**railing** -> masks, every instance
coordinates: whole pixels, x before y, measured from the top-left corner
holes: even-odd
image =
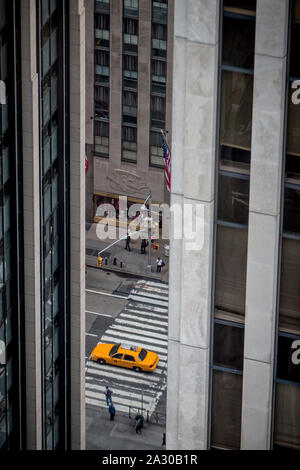
[[[166,415],[162,413],[156,412],[151,412],[142,408],[137,407],[129,406],[129,419],[135,419],[136,415],[141,415],[145,418],[147,423],[158,424],[156,425],[165,426],[166,424]]]

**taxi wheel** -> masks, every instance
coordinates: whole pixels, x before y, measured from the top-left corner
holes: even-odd
[[[142,372],[142,369],[138,367],[133,367],[133,371],[134,370],[138,372]]]
[[[103,359],[99,359],[98,358],[97,363],[102,364],[106,364],[106,361]]]

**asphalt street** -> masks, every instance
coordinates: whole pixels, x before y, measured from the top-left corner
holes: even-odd
[[[165,429],[165,411],[167,350],[168,302],[168,285],[157,282],[122,275],[88,267],[86,277],[86,397],[87,419],[87,449],[158,449]],[[159,365],[153,373],[138,372],[114,366],[96,364],[88,358],[97,342],[136,344],[158,353],[160,357]],[[113,391],[113,400],[117,411],[115,421],[110,423],[104,393],[107,384]],[[135,435],[134,426],[134,416],[142,410],[145,417],[145,425],[143,436]]]

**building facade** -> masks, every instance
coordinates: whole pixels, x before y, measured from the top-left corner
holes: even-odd
[[[84,260],[85,180],[84,162],[85,150],[85,14],[83,1],[29,0],[0,1],[0,27],[1,79],[5,84],[6,96],[5,104],[1,104],[1,303],[0,330],[1,349],[0,380],[0,449],[79,449],[85,447],[84,371],[85,349],[85,324],[84,320],[85,286]]]
[[[300,449],[300,414],[299,405],[300,383],[300,237],[299,165],[300,149],[300,106],[299,93],[300,5],[299,0],[193,0],[186,2],[175,0],[174,63],[172,142],[172,186],[171,203],[179,203],[183,209],[200,207],[202,216],[195,238],[203,242],[191,250],[187,236],[180,239],[171,238],[170,263],[169,336],[167,416],[167,449]]]
[[[173,45],[173,0],[98,0],[92,1],[86,0],[87,32],[86,38],[87,58],[87,84],[86,147],[89,163],[86,194],[87,208],[87,221],[92,222],[97,221],[96,212],[98,204],[115,202],[119,195],[127,196],[129,203],[143,202],[151,189],[154,202],[159,203],[167,202],[168,196],[164,181],[164,165],[162,147],[161,129],[167,129],[171,138],[172,65]]]

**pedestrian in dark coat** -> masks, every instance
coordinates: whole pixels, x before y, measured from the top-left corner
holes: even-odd
[[[142,415],[137,415],[135,418],[135,423],[136,433],[140,433],[140,434],[142,433],[143,423],[144,419]]]
[[[145,249],[146,249],[147,244],[145,239],[142,239],[141,244],[141,253],[144,254],[146,253]]]
[[[131,251],[130,246],[130,240],[131,240],[129,235],[128,233],[126,240],[126,244],[125,249]]]
[[[109,407],[110,419],[112,421],[114,420],[115,414],[115,408],[112,402]]]

